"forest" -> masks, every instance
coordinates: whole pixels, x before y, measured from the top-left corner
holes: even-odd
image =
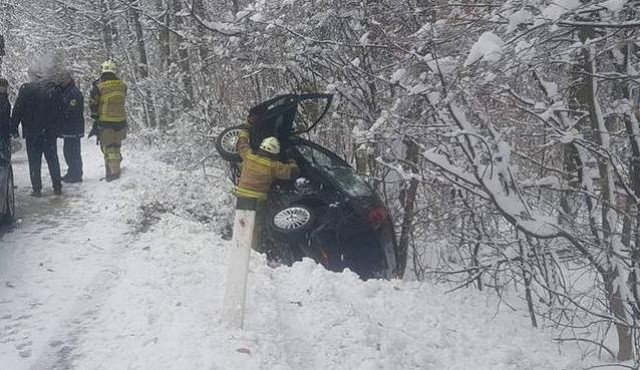
[[[334,93],[334,105],[325,120],[309,134],[344,157],[371,181],[393,211],[402,269],[395,273],[404,279],[445,283],[453,290],[474,289],[497,295],[507,307],[526,310],[533,327],[557,329],[557,342],[577,342],[585,353],[597,354],[610,361],[635,361],[640,353],[640,71],[640,0],[487,0],[483,1],[387,0],[0,0],[0,34],[4,39],[4,55],[0,57],[0,74],[10,81],[13,97],[26,78],[30,60],[44,53],[54,53],[72,72],[85,95],[104,60],[114,59],[129,87],[130,128],[150,141],[169,146],[176,159],[206,167],[217,160],[211,139],[224,128],[242,123],[248,107],[281,93]]]

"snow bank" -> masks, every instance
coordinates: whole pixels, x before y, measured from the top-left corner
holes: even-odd
[[[284,370],[467,369],[579,369],[582,364],[577,353],[567,352],[560,355],[544,334],[531,329],[525,312],[496,312],[497,304],[472,288],[445,295],[444,288],[410,281],[360,281],[353,272],[332,273],[308,260],[286,267],[270,268],[262,255],[252,253],[245,330],[230,330],[220,321],[230,243],[221,239],[214,227],[178,210],[190,208],[191,196],[199,190],[200,198],[224,197],[226,180],[221,177],[207,189],[190,175],[157,161],[157,156],[133,151],[133,146],[125,147],[125,172],[120,180],[108,184],[99,180],[103,165],[95,146],[85,146],[85,183],[65,187],[65,197],[28,198],[28,172],[24,156],[17,155],[15,165],[19,188],[19,207],[25,219],[18,229],[0,238],[0,310],[0,367],[15,370],[37,369],[94,370],[131,369],[141,370],[244,369]],[[159,198],[178,209],[149,214],[137,212],[141,206]],[[179,178],[186,182],[175,188]]]
[[[318,369],[440,369],[545,369],[574,368],[570,358],[562,358],[544,336],[530,329],[524,314],[502,313],[495,318],[495,305],[484,297],[469,290],[448,295],[440,288],[415,282],[389,281],[360,281],[354,273],[331,273],[309,260],[286,267],[270,268],[261,255],[254,254],[251,261],[250,286],[244,331],[228,331],[220,321],[228,243],[220,240],[201,225],[166,214],[158,224],[132,245],[118,283],[98,313],[94,325],[81,335],[77,352],[83,354],[74,363],[76,369],[107,369],[122,368],[145,369]]]

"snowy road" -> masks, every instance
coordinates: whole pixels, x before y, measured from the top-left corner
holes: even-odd
[[[125,152],[126,173],[114,183],[101,182],[102,168],[97,146],[84,143],[85,182],[65,187],[63,197],[52,196],[48,176],[44,176],[45,196],[39,199],[29,197],[28,172],[24,151],[15,156],[19,221],[18,227],[0,236],[0,370],[196,369],[213,370],[232,369],[297,370],[352,369],[367,370],[380,369],[580,369],[582,364],[575,353],[559,351],[543,334],[531,331],[525,315],[505,312],[495,317],[495,306],[471,290],[446,296],[439,287],[413,282],[360,281],[352,273],[332,274],[308,261],[275,269],[268,267],[261,255],[252,255],[250,281],[245,330],[229,332],[220,321],[228,243],[219,237],[216,222],[200,223],[197,219],[203,205],[212,203],[218,218],[228,213],[223,201],[228,188],[222,176],[217,184],[206,184],[199,173],[183,173],[154,159],[148,151],[130,149]]]
[[[97,165],[100,159],[95,146],[88,146],[86,151],[89,155],[84,183],[65,186],[63,197],[53,197],[48,172],[43,171],[44,196],[40,199],[29,197],[28,167],[24,151],[17,153],[13,160],[17,188],[18,227],[4,235],[0,241],[0,274],[3,283],[0,304],[0,344],[4,360],[11,364],[8,368],[59,369],[69,368],[78,335],[88,325],[99,306],[99,299],[107,293],[109,287],[118,275],[118,261],[126,244],[128,227],[121,215],[122,205],[108,205],[108,195],[123,184],[109,184],[99,181],[102,171]]]

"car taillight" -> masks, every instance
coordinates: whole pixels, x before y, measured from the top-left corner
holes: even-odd
[[[327,268],[329,268],[330,264],[329,264],[331,259],[330,252],[329,254],[328,248],[323,247],[321,248],[320,249],[320,263]]]
[[[387,217],[387,210],[383,207],[376,207],[372,209],[371,209],[368,214],[368,222],[370,226],[374,229],[375,229],[379,228],[386,219]]]

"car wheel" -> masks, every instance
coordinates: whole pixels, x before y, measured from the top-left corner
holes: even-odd
[[[292,205],[281,210],[275,213],[271,219],[271,227],[277,232],[283,234],[289,234],[298,233],[309,229],[313,222],[313,213],[308,207],[301,205]]]
[[[238,141],[239,136],[241,131],[244,126],[233,126],[235,127],[230,127],[224,130],[218,135],[216,139],[215,144],[216,149],[222,158],[228,161],[233,162],[241,162],[242,160],[241,156],[238,154],[236,146]]]

